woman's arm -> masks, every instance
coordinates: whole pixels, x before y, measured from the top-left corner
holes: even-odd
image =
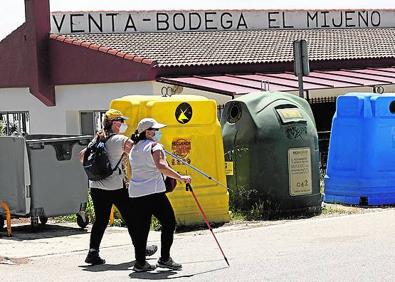
[[[162,151],[163,150],[157,150],[152,153],[155,164],[158,170],[163,174],[170,177],[183,182],[187,183],[191,183],[191,176],[187,175],[182,175],[177,172],[169,166]]]
[[[127,139],[124,143],[123,148],[124,153],[128,155],[130,152],[134,144],[134,143],[131,139]]]

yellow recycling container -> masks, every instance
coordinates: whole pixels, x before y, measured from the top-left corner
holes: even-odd
[[[217,116],[216,101],[199,96],[185,95],[178,95],[170,97],[133,95],[116,99],[111,102],[110,108],[120,110],[127,118],[128,130],[125,134],[129,137],[136,130],[137,124],[142,118],[150,117],[167,126],[161,130],[163,134],[160,142],[164,145],[165,149],[181,158],[185,161],[226,186],[224,154],[221,128]],[[229,195],[227,189],[221,186],[170,156],[166,157],[173,168],[180,173],[192,175],[192,186],[197,197],[210,222],[217,223],[229,222]],[[187,192],[183,184],[178,182],[176,189],[167,195],[175,212],[178,226],[189,226],[204,223],[202,216],[190,192]]]

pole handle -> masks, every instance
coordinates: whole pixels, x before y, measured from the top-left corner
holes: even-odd
[[[164,150],[166,154],[167,154],[177,160],[178,160],[185,165],[191,168],[197,172],[210,180],[214,181],[217,184],[225,188],[229,191],[229,188],[225,185],[220,182],[214,178],[208,175],[202,171],[185,161],[181,158],[174,154],[169,152],[166,150]]]

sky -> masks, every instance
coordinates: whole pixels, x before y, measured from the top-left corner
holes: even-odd
[[[85,11],[104,10],[108,11],[123,10],[192,10],[247,9],[272,9],[276,10],[287,9],[395,9],[395,0],[322,0],[318,1],[306,0],[283,0],[279,1],[259,0],[200,0],[196,1],[186,0],[168,0],[164,1],[150,0],[54,0],[50,0],[51,11]],[[0,7],[0,41],[24,22],[24,0],[2,0]]]

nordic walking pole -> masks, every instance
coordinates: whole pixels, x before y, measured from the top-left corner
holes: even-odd
[[[199,202],[193,190],[191,185],[188,182],[186,185],[186,191],[190,191],[201,213],[208,228],[211,232],[226,262],[228,266],[230,266],[228,260],[225,255],[214,233],[209,223],[208,219]]]
[[[230,189],[225,185],[219,182],[219,181],[193,166],[176,155],[167,151],[168,150],[164,150],[166,154],[170,155],[170,156],[179,161],[185,165],[191,168],[197,172],[210,180],[214,181],[214,182],[228,190]]]

